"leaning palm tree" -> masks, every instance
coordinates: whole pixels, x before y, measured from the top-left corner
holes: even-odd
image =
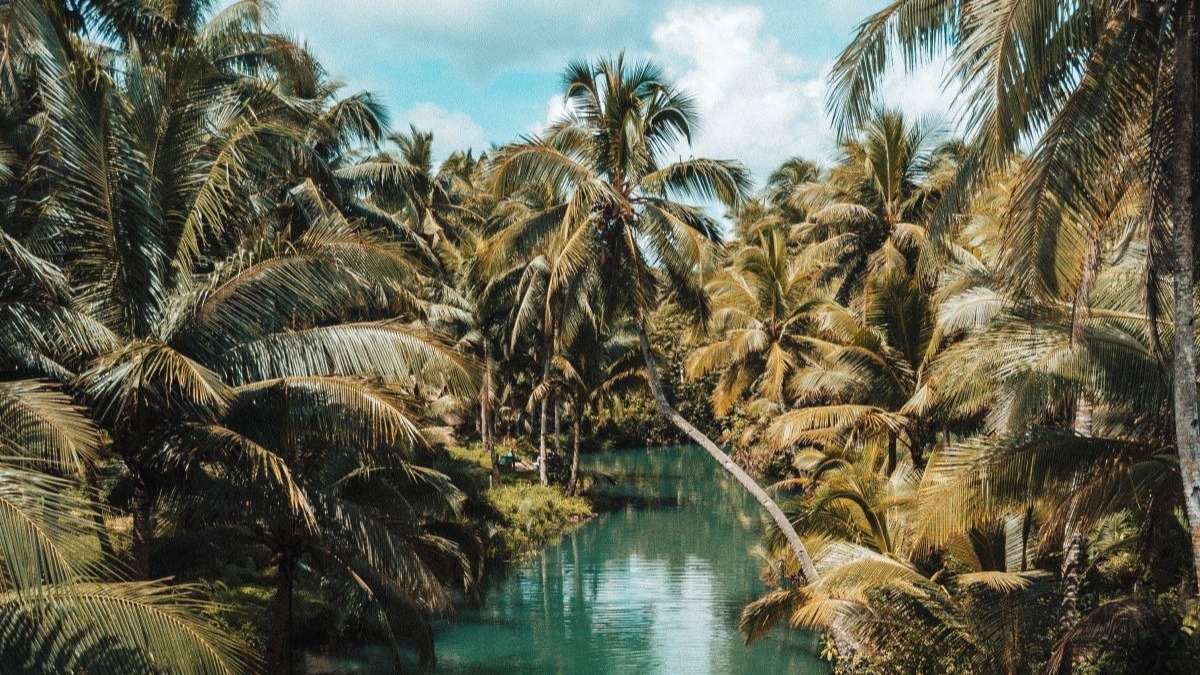
[[[1148,182],[1149,249],[1145,267],[1146,309],[1153,331],[1160,313],[1158,285],[1165,271],[1172,272],[1174,291],[1173,393],[1177,448],[1184,485],[1195,572],[1200,581],[1200,426],[1197,422],[1196,361],[1193,334],[1195,194],[1200,178],[1195,169],[1198,49],[1200,4],[1193,0],[1070,3],[1057,0],[982,2],[971,0],[899,0],[867,19],[833,68],[830,104],[841,131],[853,130],[867,115],[894,50],[899,49],[907,67],[949,50],[957,82],[966,96],[968,144],[951,196],[944,201],[932,232],[936,241],[947,241],[955,216],[980,192],[979,188],[1017,154],[1031,146],[1030,159],[1018,177],[1009,240],[1082,247],[1090,235],[1071,223],[1092,223],[1090,190],[1113,171],[1114,158],[1141,156],[1137,169]]]
[[[681,196],[712,200],[731,206],[744,200],[749,178],[739,163],[695,157],[671,163],[664,161],[681,141],[689,141],[697,116],[692,99],[672,86],[652,63],[628,63],[622,54],[616,58],[570,64],[565,74],[567,113],[540,136],[503,149],[494,156],[497,191],[507,194],[531,183],[552,185],[561,200],[500,232],[493,240],[490,255],[499,263],[537,249],[553,237],[559,240],[549,278],[547,306],[559,306],[573,297],[584,297],[597,306],[622,309],[634,318],[655,399],[669,421],[701,446],[759,501],[786,534],[810,579],[816,575],[803,544],[773,500],[709,438],[677,412],[665,396],[646,329],[647,319],[665,291],[706,319],[708,313],[703,284],[720,243],[720,226],[700,208],[677,201]]]

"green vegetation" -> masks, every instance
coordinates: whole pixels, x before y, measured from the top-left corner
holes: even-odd
[[[501,534],[505,553],[510,559],[534,553],[592,515],[592,510],[588,501],[580,497],[568,497],[555,487],[523,482],[491,488],[487,494],[488,500],[502,516],[504,525]]]
[[[790,159],[757,191],[738,161],[679,156],[698,124],[695,103],[655,65],[618,56],[568,64],[564,77],[566,112],[542,134],[435,166],[428,132],[391,132],[385,112],[369,93],[346,94],[307,50],[265,26],[263,2],[243,0],[214,13],[207,2],[12,0],[0,3],[0,612],[0,662],[26,672],[292,673],[302,644],[369,639],[433,663],[433,619],[476,597],[489,564],[529,553],[590,515],[578,455],[587,447],[692,441],[756,500],[768,517],[764,577],[773,588],[741,616],[747,641],[784,627],[820,630],[839,672],[1067,673],[1194,672],[1200,665],[1200,426],[1197,421],[1194,308],[1200,2],[898,1],[867,20],[833,69],[831,106],[842,144],[831,165]],[[948,51],[965,100],[966,136],[958,139],[879,106],[874,94],[895,49],[906,64]],[[724,207],[734,232],[709,212]]]

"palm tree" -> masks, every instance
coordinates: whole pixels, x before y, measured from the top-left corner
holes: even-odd
[[[819,295],[811,292],[812,276],[790,252],[786,235],[780,228],[774,228],[759,234],[753,244],[738,249],[732,262],[710,281],[707,289],[714,305],[709,329],[716,339],[696,349],[687,360],[688,376],[697,378],[720,371],[720,377],[711,395],[714,413],[723,417],[750,391],[759,398],[786,405],[785,385],[821,345],[816,315],[824,303]]]
[[[497,188],[503,195],[530,183],[555,186],[559,202],[501,231],[492,242],[491,258],[500,262],[536,249],[554,236],[560,241],[549,276],[548,306],[561,306],[565,299],[584,296],[597,306],[623,310],[634,319],[656,402],[670,422],[699,444],[756,498],[788,536],[796,556],[814,580],[816,573],[800,540],[775,502],[719,447],[674,409],[664,394],[646,329],[647,319],[664,289],[705,318],[707,307],[703,285],[721,238],[718,224],[701,209],[675,201],[679,196],[715,200],[732,207],[745,198],[749,179],[740,165],[730,161],[695,158],[663,163],[678,143],[689,140],[697,118],[693,102],[667,82],[658,66],[648,63],[627,63],[623,55],[590,63],[572,63],[565,74],[567,113],[539,137],[503,149],[494,156]]]
[[[572,422],[572,452],[566,492],[569,496],[576,494],[578,487],[583,422],[590,410],[596,411],[621,393],[645,382],[644,368],[638,350],[636,333],[629,324],[617,325],[604,332],[595,322],[580,327],[571,343],[555,358],[552,377],[558,386],[569,399]]]
[[[433,661],[433,642],[429,614],[450,608],[450,589],[459,583],[471,587],[479,564],[464,553],[479,548],[464,540],[462,548],[450,535],[465,496],[452,480],[429,461],[446,434],[420,418],[426,402],[385,383],[340,376],[286,376],[239,386],[220,424],[184,428],[173,442],[174,459],[185,472],[192,505],[203,522],[239,528],[268,547],[277,571],[267,662],[272,672],[291,673],[292,651],[291,628],[295,587],[302,570],[318,569],[322,584],[340,589],[341,599],[374,623],[396,655],[402,642],[416,649],[425,663]]]
[[[768,568],[778,588],[745,607],[740,629],[747,642],[759,639],[777,625],[830,631],[839,647],[839,659],[867,668],[874,662],[933,672],[953,668],[972,673],[1023,673],[1040,629],[1037,599],[1044,590],[1045,574],[1025,569],[1010,540],[1020,536],[1021,529],[1004,527],[1003,521],[971,521],[973,528],[954,529],[951,536],[939,542],[936,556],[927,544],[920,523],[924,511],[922,475],[906,462],[889,475],[880,471],[881,455],[867,456],[853,463],[815,453],[801,458],[811,472],[813,484],[790,509],[795,509],[798,526],[813,544],[821,580],[802,587],[788,582],[795,569],[785,566]]]
[[[23,244],[6,234],[10,273],[36,277],[42,292],[28,295],[18,290],[6,339],[14,371],[64,381],[94,408],[132,485],[134,568],[143,579],[150,574],[156,499],[191,461],[187,440],[203,429],[241,452],[216,457],[225,467],[250,465],[250,476],[277,483],[300,521],[328,482],[306,490],[277,459],[288,454],[265,443],[230,419],[246,398],[292,384],[313,390],[304,412],[328,427],[329,411],[353,409],[346,397],[368,386],[346,378],[383,378],[389,388],[404,385],[469,394],[475,378],[466,362],[410,321],[418,311],[410,249],[384,241],[347,221],[308,182],[288,192],[289,216],[277,214],[279,176],[271,171],[279,147],[297,148],[309,140],[276,98],[247,95],[262,84],[223,71],[211,60],[207,36],[229,37],[221,14],[199,33],[199,48],[176,45],[162,52],[124,54],[118,79],[70,40],[47,41],[39,55],[45,79],[39,83],[47,142],[53,150],[43,168],[58,181],[48,196],[54,206],[26,236],[26,244],[49,252],[62,266],[31,256]],[[55,16],[32,9],[20,17],[22,30],[53,27]],[[288,578],[294,558],[283,554],[278,562],[280,579]],[[369,396],[356,400],[369,411],[382,404]],[[375,554],[375,568],[395,563]],[[233,232],[232,222],[245,223],[246,230]]]
[[[880,109],[873,112],[854,135],[842,141],[839,158],[824,180],[792,184],[789,201],[805,211],[809,219],[798,228],[797,237],[806,245],[805,255],[819,272],[822,282],[839,281],[835,297],[840,304],[848,304],[854,292],[869,293],[872,277],[892,268],[910,273],[925,241],[924,225],[939,197],[938,168],[952,159],[948,148],[934,148],[932,130],[923,122],[910,123],[899,111]]]
[[[1020,174],[1011,215],[1012,241],[1064,242],[1078,247],[1089,238],[1062,216],[1087,214],[1092,205],[1088,191],[1113,171],[1113,159],[1133,154],[1141,158],[1136,170],[1148,181],[1146,202],[1149,224],[1145,299],[1151,330],[1157,332],[1159,278],[1169,269],[1174,283],[1173,395],[1177,443],[1196,575],[1200,583],[1200,424],[1197,409],[1195,351],[1193,336],[1194,204],[1197,176],[1194,170],[1198,7],[1194,0],[1127,3],[1066,3],[1053,0],[992,3],[957,0],[923,3],[901,0],[868,18],[834,66],[830,103],[840,130],[852,129],[866,117],[894,47],[900,48],[907,66],[948,49],[957,81],[967,96],[968,150],[955,181],[954,195],[944,201],[933,231],[935,241],[946,240],[952,220],[977,193],[985,180],[1031,143],[1030,159]],[[1073,220],[1087,224],[1095,219],[1080,217]]]
[[[105,439],[89,418],[58,386],[34,380],[0,381],[0,443],[4,456],[0,463],[0,575],[0,657],[7,667],[28,673],[91,672],[100,673],[157,672],[227,674],[252,672],[252,659],[243,645],[224,634],[203,616],[215,608],[197,599],[194,587],[159,583],[123,581],[123,564],[95,544],[103,532],[103,513],[88,496],[83,478],[99,459]]]

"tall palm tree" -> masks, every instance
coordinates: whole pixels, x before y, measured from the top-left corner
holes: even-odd
[[[1085,214],[1093,207],[1088,191],[1112,171],[1113,160],[1139,148],[1141,174],[1148,180],[1149,248],[1146,264],[1146,310],[1154,331],[1160,314],[1157,285],[1164,271],[1172,272],[1174,295],[1173,395],[1177,444],[1197,579],[1200,584],[1200,424],[1197,409],[1195,349],[1193,331],[1195,195],[1198,177],[1195,168],[1199,6],[1196,1],[1067,3],[1056,0],[986,2],[946,0],[931,3],[899,0],[867,19],[833,68],[830,104],[841,131],[852,129],[866,117],[893,50],[899,48],[907,66],[948,50],[956,81],[965,94],[968,150],[955,181],[954,195],[944,201],[934,229],[934,240],[946,240],[954,216],[978,193],[985,180],[1031,144],[1030,160],[1020,174],[1011,221],[1013,241],[1065,242],[1078,247],[1089,238],[1062,216]],[[1085,224],[1095,219],[1084,217],[1073,220]]]
[[[549,278],[548,306],[559,306],[560,298],[587,297],[598,306],[624,309],[634,320],[656,401],[666,418],[706,451],[759,501],[786,534],[807,575],[816,576],[802,543],[775,502],[710,439],[677,412],[665,396],[646,329],[647,319],[664,289],[705,318],[707,309],[703,285],[720,241],[720,226],[700,208],[677,201],[678,197],[696,197],[734,206],[745,198],[749,178],[737,162],[697,158],[668,163],[664,161],[680,142],[689,141],[697,118],[692,100],[669,84],[658,67],[650,63],[627,63],[624,55],[591,63],[573,62],[564,74],[567,113],[539,137],[500,150],[494,158],[497,189],[504,194],[530,183],[554,185],[561,201],[501,231],[493,241],[491,256],[499,262],[535,249],[552,237],[560,239]]]

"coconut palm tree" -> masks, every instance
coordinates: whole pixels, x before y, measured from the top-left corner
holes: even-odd
[[[223,426],[246,393],[292,378],[330,378],[329,406],[339,401],[339,378],[367,376],[432,391],[471,392],[473,375],[462,359],[410,321],[419,313],[413,262],[405,247],[378,239],[343,218],[308,182],[288,192],[291,209],[286,219],[276,212],[278,176],[269,169],[278,147],[310,141],[276,98],[245,95],[259,84],[222,71],[203,47],[210,26],[199,33],[200,47],[122,55],[122,77],[115,78],[71,41],[46,38],[40,65],[47,77],[39,83],[49,155],[45,169],[57,179],[38,227],[26,234],[27,242],[51,253],[63,270],[21,254],[27,250],[10,237],[13,268],[33,271],[46,290],[9,307],[18,316],[6,338],[20,372],[62,380],[94,408],[131,483],[135,570],[144,578],[150,574],[156,499],[170,487],[188,430]],[[55,25],[53,15],[29,10],[23,30]],[[294,482],[276,467],[265,474],[294,491]],[[245,223],[245,230],[233,233],[233,221]]]
[[[233,526],[269,548],[277,572],[267,662],[272,672],[292,672],[291,628],[296,580],[316,569],[322,584],[339,589],[342,600],[374,624],[397,656],[400,643],[416,648],[425,664],[434,658],[430,614],[448,609],[453,586],[473,586],[479,563],[466,555],[479,546],[452,538],[464,492],[430,462],[437,446],[445,442],[445,432],[421,418],[426,402],[383,382],[340,376],[286,376],[239,386],[220,424],[195,425],[179,430],[166,463],[178,464],[191,497],[189,507],[204,524]]]
[[[1150,224],[1146,265],[1146,312],[1155,331],[1159,315],[1158,282],[1166,270],[1172,273],[1174,296],[1173,394],[1177,442],[1197,577],[1200,581],[1200,446],[1192,326],[1196,173],[1194,169],[1198,12],[1195,0],[1125,3],[1065,3],[1054,0],[990,3],[956,0],[928,3],[895,2],[866,20],[833,69],[830,104],[841,131],[852,129],[867,116],[892,52],[898,48],[909,66],[948,49],[956,83],[965,93],[968,149],[956,178],[954,195],[944,201],[933,231],[935,240],[946,240],[952,221],[988,178],[1028,146],[1033,146],[1016,188],[1009,240],[1083,247],[1090,234],[1071,224],[1094,222],[1086,216],[1092,207],[1089,190],[1113,171],[1113,160],[1133,153],[1143,158],[1137,169],[1148,182],[1146,205]]]
[[[935,147],[933,131],[925,121],[909,122],[900,111],[882,109],[874,110],[855,134],[842,141],[839,157],[823,181],[809,181],[792,184],[788,201],[808,214],[808,220],[796,230],[801,243],[808,244],[805,255],[820,272],[822,282],[839,281],[835,297],[842,304],[848,304],[854,292],[869,292],[871,277],[891,268],[911,272],[923,246],[925,220],[936,204],[940,191],[936,179],[940,165],[953,160],[947,148]]]
[[[554,359],[552,380],[568,399],[572,423],[572,448],[569,475],[565,491],[569,496],[576,494],[578,488],[583,422],[590,411],[595,412],[625,391],[645,384],[644,368],[638,348],[636,332],[627,323],[604,330],[597,324],[586,324],[576,331],[573,341]]]
[[[126,581],[122,562],[98,546],[105,514],[88,495],[84,477],[100,458],[105,439],[84,411],[57,386],[43,381],[11,380],[0,382],[0,491],[0,571],[0,656],[7,669],[29,673],[89,672],[102,673],[154,672],[227,674],[251,672],[253,661],[245,646],[223,633],[203,616],[214,607],[197,599],[195,588],[158,582]]]
[[[715,339],[695,350],[687,360],[688,376],[696,378],[719,372],[720,376],[711,398],[714,412],[723,417],[748,393],[786,406],[785,385],[821,347],[817,315],[824,302],[812,289],[813,278],[797,257],[791,255],[786,235],[781,229],[775,228],[758,235],[752,243],[737,250],[732,262],[710,281],[707,288],[713,307],[709,329]]]
[[[572,62],[565,74],[567,113],[537,138],[499,150],[494,157],[497,190],[505,194],[532,182],[555,186],[559,201],[503,230],[494,239],[490,256],[500,262],[536,249],[554,236],[560,240],[550,273],[547,306],[561,306],[567,298],[587,296],[597,306],[622,309],[634,318],[655,399],[664,415],[750,491],[786,533],[806,571],[816,576],[801,541],[770,497],[712,441],[674,409],[664,394],[646,329],[646,320],[664,290],[705,317],[707,309],[703,285],[720,243],[719,225],[700,208],[677,201],[680,196],[714,200],[732,207],[745,198],[749,179],[739,163],[695,157],[670,163],[664,161],[679,143],[690,140],[697,114],[690,98],[670,85],[659,68],[651,63],[628,63],[623,55],[590,63]]]
[[[784,565],[768,568],[777,588],[745,608],[741,621],[742,635],[749,641],[757,640],[779,624],[830,631],[839,647],[839,659],[865,667],[878,663],[934,671],[951,667],[973,673],[1023,673],[1040,628],[1037,598],[1044,591],[1046,574],[1025,569],[1009,540],[1020,535],[1020,528],[1004,528],[1003,522],[975,523],[976,527],[955,530],[952,538],[941,541],[937,556],[922,540],[920,491],[923,487],[922,475],[905,461],[889,475],[880,471],[881,455],[868,456],[852,463],[812,453],[800,459],[811,472],[813,484],[794,506],[799,528],[813,546],[821,580],[803,587],[790,582],[795,567]]]
[[[897,465],[898,447],[902,439],[915,466],[922,469],[934,426],[939,422],[926,379],[927,368],[940,349],[934,327],[936,308],[931,297],[922,291],[917,278],[896,269],[871,279],[873,287],[864,293],[868,303],[862,316],[834,303],[826,303],[819,321],[826,326],[826,339],[816,357],[794,372],[786,384],[792,408],[775,417],[767,431],[768,440],[779,448],[799,443],[815,443],[827,449],[879,442],[887,447],[888,460],[885,471],[890,474]]]

